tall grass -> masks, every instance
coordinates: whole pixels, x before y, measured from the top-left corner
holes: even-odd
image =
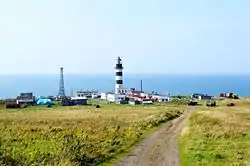
[[[77,165],[97,165],[109,162],[117,156],[125,152],[139,140],[140,140],[147,131],[181,114],[180,110],[175,108],[163,106],[135,107],[128,106],[116,107],[107,106],[98,110],[91,107],[59,107],[61,110],[53,108],[48,110],[44,110],[39,107],[30,108],[25,111],[0,111],[0,165],[66,165],[70,166]]]
[[[216,108],[203,108],[202,112],[198,112],[191,117],[189,124],[185,131],[182,135],[180,139],[181,161],[183,166],[201,165],[204,166],[215,166],[246,165],[250,165],[250,103],[242,100],[243,101],[237,101],[237,107],[229,107],[223,106],[227,103],[224,101],[220,103],[220,107]]]

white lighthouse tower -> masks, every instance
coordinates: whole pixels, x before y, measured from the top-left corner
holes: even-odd
[[[123,68],[122,61],[120,57],[119,58],[118,56],[117,61],[115,68],[115,94],[121,94],[121,90],[123,89]]]

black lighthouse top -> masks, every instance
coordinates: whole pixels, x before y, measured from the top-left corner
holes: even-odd
[[[115,69],[123,69],[122,62],[121,58],[119,56],[117,59],[117,63]]]

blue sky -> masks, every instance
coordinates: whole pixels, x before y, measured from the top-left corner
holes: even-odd
[[[0,74],[43,73],[58,73],[60,67],[64,65],[65,73],[113,73],[115,59],[118,55],[123,58],[126,73],[159,73],[172,74],[179,73],[183,74],[190,73],[196,74],[215,73],[250,73],[250,4],[250,0],[142,0],[21,0],[1,0],[0,5],[0,55],[1,59]]]

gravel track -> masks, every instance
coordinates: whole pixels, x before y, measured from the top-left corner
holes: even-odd
[[[185,125],[187,121],[194,111],[194,109],[190,108],[192,109],[187,110],[179,117],[162,126],[156,131],[147,137],[135,147],[131,154],[128,155],[117,164],[117,166],[179,166],[178,139],[178,137],[182,129]]]

